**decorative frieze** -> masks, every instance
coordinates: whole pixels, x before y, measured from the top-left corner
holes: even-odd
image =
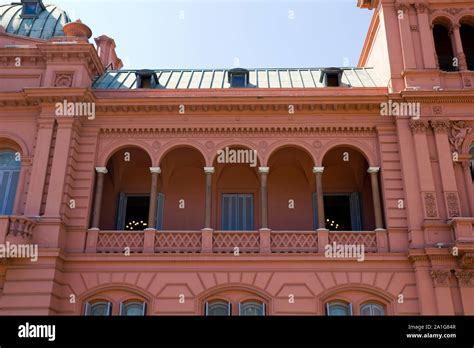
[[[447,207],[448,214],[448,218],[459,217],[460,215],[460,209],[459,198],[457,192],[446,192],[445,195],[445,199]]]
[[[72,87],[73,83],[74,73],[72,72],[56,72],[55,74],[54,83],[54,87]]]
[[[424,206],[425,218],[431,219],[435,218],[434,219],[438,218],[438,211],[437,207],[436,194],[433,192],[425,192],[421,195],[423,195],[423,202]]]

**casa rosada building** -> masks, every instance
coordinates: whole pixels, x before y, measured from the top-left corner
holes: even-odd
[[[357,67],[284,69],[174,70],[123,70],[113,38],[103,35],[92,40],[92,31],[79,20],[72,22],[65,11],[37,0],[0,5],[0,267],[0,315],[474,315],[474,192],[472,168],[474,109],[474,1],[359,0],[357,6],[374,12]]]

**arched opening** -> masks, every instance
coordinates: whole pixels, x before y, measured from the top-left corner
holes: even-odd
[[[465,56],[468,70],[474,70],[474,18],[471,17],[461,20],[460,33],[463,49]]]
[[[163,230],[175,230],[179,231],[196,230],[201,230],[204,225],[205,201],[205,176],[204,172],[205,162],[201,153],[196,149],[189,147],[179,147],[172,150],[165,155],[160,164],[161,170],[161,186],[158,185],[160,194],[158,196],[165,202],[157,206],[164,205],[164,209],[163,219],[161,224]]]
[[[366,231],[375,229],[375,225],[374,210],[370,174],[367,173],[368,165],[366,158],[357,150],[350,147],[342,146],[331,149],[324,157],[323,162],[324,171],[322,182],[324,201],[324,207],[326,223],[326,228],[332,231]],[[317,204],[313,205],[317,210]],[[315,217],[318,214],[316,210]]]
[[[246,289],[236,288],[227,288],[206,297],[203,301],[203,313],[207,316],[263,316],[268,315],[268,302],[265,298],[254,292]]]
[[[451,38],[450,34],[450,30],[446,23],[440,21],[439,21],[433,25],[433,35],[436,53],[438,59],[439,69],[445,71],[453,71],[457,70],[457,64],[454,63],[454,56]]]
[[[258,213],[259,211],[259,186],[260,188],[258,168],[259,162],[257,156],[256,151],[248,148],[234,146],[220,150],[214,161],[215,175],[216,180],[213,183],[213,191],[214,193],[213,202],[216,202],[214,209],[218,209],[214,219],[215,224],[220,230],[229,231],[252,231],[256,229],[259,223]]]
[[[286,147],[278,150],[270,156],[269,163],[270,170],[268,180],[269,227],[273,230],[288,231],[310,231],[317,229],[312,207],[313,205],[312,198],[315,191],[315,182],[312,170],[314,163],[311,157],[303,150],[293,147]]]
[[[20,153],[9,149],[0,150],[0,215],[11,215],[13,211],[21,167],[21,158]]]
[[[147,153],[142,149],[135,147],[127,147],[116,152],[109,160],[107,164],[108,173],[104,179],[100,221],[99,225],[101,230],[143,230],[147,228],[150,199],[151,172],[150,174],[151,161]]]

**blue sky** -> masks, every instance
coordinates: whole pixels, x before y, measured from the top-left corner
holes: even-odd
[[[357,8],[355,0],[143,0],[45,0],[45,3],[54,3],[66,10],[74,20],[79,18],[92,29],[94,37],[105,34],[115,39],[119,56],[125,63],[125,68],[231,68],[237,66],[246,68],[356,66],[372,15],[371,11]]]

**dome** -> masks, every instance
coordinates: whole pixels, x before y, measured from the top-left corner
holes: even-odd
[[[32,2],[14,3],[4,5],[0,5],[0,25],[4,28],[6,33],[38,39],[42,39],[46,40],[58,36],[64,36],[63,26],[71,21],[66,12],[54,5],[43,5],[41,1]],[[31,4],[37,4],[37,12],[34,14],[24,15],[24,6],[28,6]]]

